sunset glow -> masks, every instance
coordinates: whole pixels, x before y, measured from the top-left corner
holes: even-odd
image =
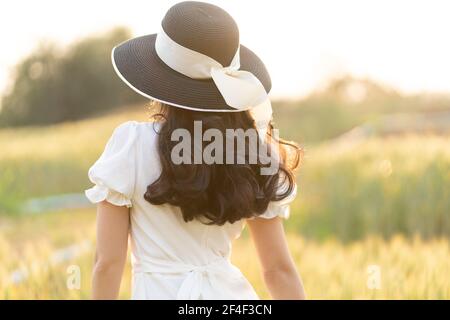
[[[445,40],[450,26],[448,16],[450,5],[447,1],[362,1],[351,0],[337,1],[294,1],[282,0],[274,2],[248,1],[208,1],[222,7],[232,14],[240,26],[241,42],[259,54],[272,74],[274,96],[293,96],[306,94],[331,77],[347,73],[362,77],[368,77],[407,92],[422,91],[450,91],[450,44]],[[5,14],[0,21],[2,52],[0,56],[0,88],[6,88],[11,69],[20,58],[26,55],[43,39],[53,40],[65,45],[75,39],[106,30],[114,26],[123,25],[130,27],[135,35],[158,32],[160,22],[166,10],[177,1],[148,1],[130,0],[125,3],[117,1],[69,1],[59,2],[44,0],[38,2],[18,0],[8,4]]]

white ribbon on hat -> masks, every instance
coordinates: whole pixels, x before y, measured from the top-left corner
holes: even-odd
[[[270,100],[263,85],[255,75],[248,71],[240,70],[240,53],[239,48],[229,66],[225,67],[217,61],[208,56],[185,47],[177,43],[168,36],[162,27],[156,38],[155,45],[155,49],[158,56],[164,63],[172,69],[180,73],[193,79],[212,79],[223,97],[227,105],[237,110],[249,110],[253,117],[259,130],[267,130],[268,124],[272,117],[272,109]]]

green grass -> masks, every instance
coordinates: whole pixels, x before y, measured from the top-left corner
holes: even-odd
[[[306,144],[306,154],[304,164],[299,173],[300,194],[293,206],[289,229],[305,236],[320,239],[336,237],[344,241],[361,239],[370,233],[388,238],[399,233],[411,237],[417,234],[425,238],[450,236],[450,198],[446,190],[450,190],[450,139],[444,136],[406,135],[391,137],[374,137],[360,143],[350,141],[339,143],[329,141]],[[87,120],[50,126],[0,130],[0,212],[11,214],[20,213],[20,206],[26,198],[65,193],[81,192],[90,186],[87,176],[87,170],[98,157],[114,128],[121,123],[129,119],[146,120],[147,114],[144,106],[134,106],[110,114]],[[294,125],[299,116],[295,117],[295,113],[313,112],[287,105],[277,104],[275,118],[280,125],[282,135],[296,135],[291,130],[298,127],[314,135],[313,130]],[[333,136],[345,128],[350,129],[357,120],[354,116],[351,120],[336,120],[336,127],[332,128],[325,126],[326,136]],[[330,118],[324,107],[316,113],[317,119]],[[312,123],[312,113],[308,122]]]
[[[300,195],[293,206],[293,221],[289,225],[290,229],[305,235],[320,238],[333,236],[345,241],[360,239],[369,234],[381,236],[388,238],[399,233],[412,237],[417,234],[424,238],[441,237],[450,237],[450,137],[426,136],[416,136],[412,135],[380,139],[374,138],[354,146],[350,142],[341,144],[325,144],[307,151],[306,159],[299,175]]]
[[[65,193],[80,192],[89,186],[87,175],[87,170],[100,155],[107,140],[115,127],[121,123],[131,119],[143,121],[147,118],[145,106],[132,106],[107,115],[76,122],[66,123],[44,127],[34,127],[7,129],[0,129],[0,213],[17,213],[22,202],[27,198],[44,196]]]

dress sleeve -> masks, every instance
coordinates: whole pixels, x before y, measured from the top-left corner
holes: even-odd
[[[289,218],[290,212],[290,205],[296,197],[297,193],[297,186],[295,183],[294,187],[289,195],[285,198],[281,200],[277,201],[271,201],[268,206],[267,210],[262,214],[258,216],[260,218],[271,219],[276,217],[280,217],[285,219]],[[281,191],[284,190],[282,186]]]
[[[135,143],[137,136],[136,122],[126,122],[115,129],[100,157],[89,170],[88,175],[90,181],[96,185],[85,191],[85,194],[92,203],[97,203],[105,200],[114,205],[132,207],[132,199],[135,187],[135,166],[136,152]]]

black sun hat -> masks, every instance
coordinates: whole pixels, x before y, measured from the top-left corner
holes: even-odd
[[[238,26],[232,17],[223,9],[211,4],[193,1],[187,1],[176,4],[169,9],[162,21],[159,33],[134,38],[121,43],[112,50],[112,60],[115,70],[121,79],[136,92],[148,98],[174,106],[197,111],[230,112],[247,110],[263,105],[270,108],[270,101],[267,95],[271,88],[270,76],[263,62],[251,50],[240,44]]]

